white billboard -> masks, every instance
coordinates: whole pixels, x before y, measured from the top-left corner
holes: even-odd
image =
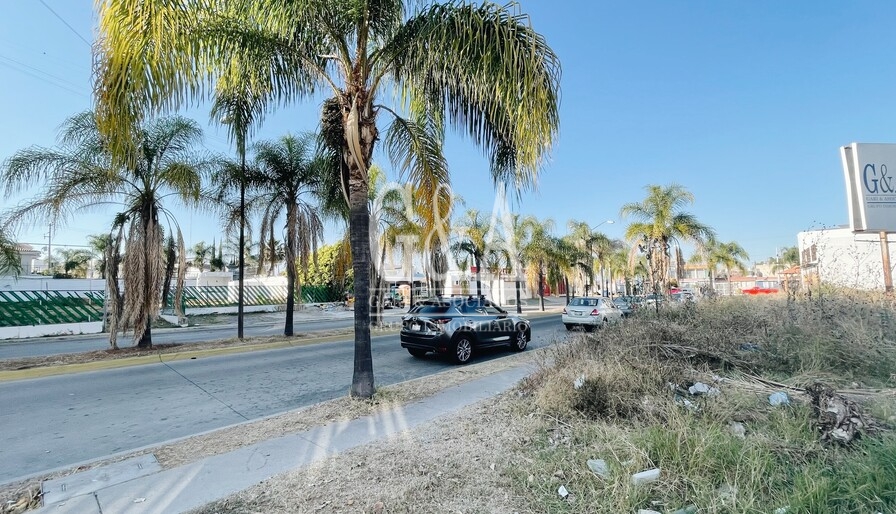
[[[896,231],[896,144],[875,144],[853,143],[848,146],[840,147],[846,185],[850,227],[855,232],[870,231],[877,232],[881,231],[892,232]]]

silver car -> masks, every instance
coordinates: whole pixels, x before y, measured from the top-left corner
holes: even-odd
[[[572,300],[564,309],[562,315],[562,321],[568,330],[580,327],[590,331],[597,327],[601,327],[612,323],[622,321],[623,311],[616,306],[610,298],[598,297],[580,297]]]

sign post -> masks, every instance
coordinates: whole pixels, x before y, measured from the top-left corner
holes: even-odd
[[[846,186],[850,226],[854,233],[869,233],[878,232],[880,241],[884,283],[886,293],[893,294],[892,270],[889,253],[888,233],[896,230],[896,144],[876,144],[854,143],[840,148]]]

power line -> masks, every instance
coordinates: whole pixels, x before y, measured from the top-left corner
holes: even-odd
[[[75,34],[79,38],[87,45],[92,48],[91,43],[86,39],[73,27],[55,11],[43,0],[39,0],[41,4],[49,10],[53,14]]]
[[[77,94],[81,96],[88,96],[83,91],[78,89],[78,85],[72,82],[12,58],[0,54],[0,63],[11,69],[38,79],[61,88]],[[33,73],[21,68],[26,68],[33,71]]]

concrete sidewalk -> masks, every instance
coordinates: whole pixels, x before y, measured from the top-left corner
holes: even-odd
[[[523,365],[446,389],[436,395],[387,411],[346,422],[335,423],[265,441],[227,453],[206,458],[177,468],[161,471],[153,456],[145,456],[46,482],[44,486],[44,497],[47,504],[35,513],[109,514],[166,514],[184,512],[236,493],[283,472],[304,467],[338,453],[379,440],[400,437],[402,433],[507,390],[532,371],[531,365]]]

